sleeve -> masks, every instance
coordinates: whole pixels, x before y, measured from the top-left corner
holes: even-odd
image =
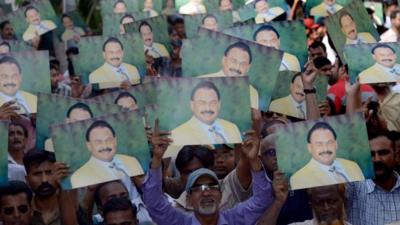
[[[233,197],[233,200],[232,198],[234,204],[231,204],[231,208],[238,203],[246,200],[251,196],[252,192],[251,185],[247,190],[243,188],[239,180],[236,169],[235,169],[224,178],[223,182],[223,186],[227,188],[223,190],[230,189],[226,191],[228,191],[232,193]]]
[[[353,222],[358,221],[360,221],[361,218],[360,217],[358,208],[357,203],[356,183],[359,183],[357,182],[354,182],[350,183],[346,183],[345,189],[346,188],[345,192],[346,202],[346,207],[347,221],[348,221],[353,224],[356,224]]]
[[[254,195],[246,201],[237,205],[235,208],[227,210],[223,212],[224,216],[229,220],[229,224],[236,225],[240,225],[255,224],[259,218],[260,218],[268,207],[272,204],[273,200],[273,192],[271,183],[267,181],[264,171],[260,171],[256,172],[252,171],[253,185],[252,190]]]
[[[166,196],[162,193],[162,172],[161,167],[157,169],[150,169],[147,175],[146,180],[142,186],[143,195],[143,199],[149,213],[153,220],[157,224],[161,225],[165,224],[172,225],[182,225],[183,221],[187,220],[187,216],[173,207],[168,201]]]

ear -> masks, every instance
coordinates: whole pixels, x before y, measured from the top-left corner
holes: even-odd
[[[191,197],[191,195],[187,193],[186,196],[186,205],[189,206],[193,207],[191,200],[192,200]]]
[[[86,142],[86,146],[89,152],[91,152],[91,146],[90,142]]]
[[[106,59],[105,52],[103,50],[102,54],[104,59]]]
[[[374,61],[377,61],[377,59],[375,55],[373,53],[372,55],[372,59],[373,57]]]
[[[312,152],[312,149],[311,144],[308,143],[307,146],[308,151],[311,155]]]
[[[190,102],[190,108],[193,113],[194,107],[194,103],[192,99]]]

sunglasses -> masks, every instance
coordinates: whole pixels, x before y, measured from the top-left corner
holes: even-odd
[[[17,209],[20,213],[24,214],[28,212],[29,208],[29,206],[27,205],[20,205],[16,207],[9,207],[3,208],[3,214],[7,215],[11,215],[13,214],[15,209]]]
[[[220,190],[220,186],[217,184],[213,185],[203,184],[202,185],[191,187],[190,190],[192,193],[195,192],[214,191],[218,191]]]
[[[262,153],[262,155],[269,156],[276,156],[276,150],[273,148],[269,149],[268,149]]]

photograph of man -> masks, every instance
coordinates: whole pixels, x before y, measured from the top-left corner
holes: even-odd
[[[123,14],[127,12],[127,7],[126,3],[122,0],[117,0],[114,4],[113,8],[113,12],[116,14]]]
[[[338,11],[343,8],[342,6],[336,3],[336,0],[323,0],[319,5],[312,7],[310,11],[310,15],[318,17],[326,17],[334,14]]]
[[[180,7],[179,9],[179,13],[182,14],[188,15],[201,14],[206,13],[206,7],[203,5],[202,0],[188,0],[188,2]]]
[[[30,6],[26,8],[24,13],[26,20],[29,24],[28,28],[26,30],[23,34],[23,40],[27,42],[32,40],[33,39],[38,39],[40,35],[42,35],[52,30],[56,29],[56,25],[50,20],[41,20],[39,10],[32,6]]]
[[[5,42],[0,42],[0,56],[5,55],[9,55],[11,51],[11,47],[9,43],[4,41]]]
[[[201,27],[214,31],[218,31],[218,21],[217,19],[214,15],[210,14],[209,14],[202,18],[202,20]]]
[[[374,60],[375,64],[360,73],[359,76],[360,83],[376,83],[393,82],[400,81],[400,64],[397,63],[397,59],[396,52],[392,47],[386,44],[378,44],[372,48],[371,53]]]
[[[17,106],[21,109],[17,113],[30,115],[29,114],[37,112],[37,96],[28,92],[21,90],[20,89],[23,80],[21,67],[17,60],[10,56],[4,56],[0,58],[0,105],[10,101],[15,101]]]
[[[78,102],[70,107],[67,111],[65,121],[65,123],[71,123],[75,122],[89,119],[93,118],[93,113],[88,105],[84,103]],[[53,142],[51,138],[48,138],[45,142],[45,150],[52,152],[54,152],[54,146]]]
[[[360,181],[365,179],[363,174],[360,168],[356,162],[336,157],[337,151],[339,145],[336,140],[337,136],[335,131],[327,122],[317,122],[309,131],[307,137],[307,148],[312,157],[310,161],[302,168],[293,174],[290,179],[290,184],[292,189],[300,189],[319,186],[329,185],[348,182]]]
[[[357,31],[357,26],[353,18],[348,11],[344,10],[342,10],[339,14],[339,21],[341,30],[344,35],[345,35],[346,39],[345,43],[346,45],[351,44],[373,43],[377,43],[375,39],[371,34],[367,32],[363,32],[359,33]]]
[[[272,20],[281,15],[285,13],[285,12],[282,8],[278,7],[275,7],[269,8],[269,6],[266,0],[255,0],[254,5],[256,13],[255,21],[257,25],[258,24],[272,21]]]
[[[195,86],[191,93],[190,108],[193,114],[190,120],[180,125],[171,131],[171,136],[174,145],[203,144],[238,143],[242,141],[240,132],[237,126],[231,122],[220,118],[218,118],[221,108],[221,104],[220,93],[216,86],[211,81],[202,81]]]
[[[124,52],[123,46],[119,39],[111,37],[104,42],[103,47],[103,56],[105,60],[105,63],[94,71],[89,75],[89,82],[92,84],[100,83],[100,88],[114,87],[119,85],[116,85],[118,82],[121,86],[123,83],[134,84],[140,82],[140,76],[138,71],[136,67],[132,65],[123,62]]]
[[[144,21],[142,22],[141,22],[138,29],[141,35],[142,39],[144,43],[144,51],[149,55],[153,57],[154,59],[162,57],[169,58],[170,56],[167,50],[164,45],[160,44],[161,43],[154,42],[154,39],[153,30],[151,26],[148,22]]]
[[[124,15],[120,20],[120,34],[124,34],[126,33],[124,25],[127,24],[132,23],[136,20],[135,19],[132,15],[128,14]]]
[[[278,50],[280,50],[280,36],[278,32],[273,26],[269,25],[262,25],[261,27],[257,29],[253,36],[253,40],[257,42],[259,44],[274,48]],[[299,61],[297,57],[296,56],[286,52],[284,52],[282,61],[280,67],[280,71],[284,71],[286,70],[300,72],[301,70]]]
[[[242,76],[247,76],[250,69],[251,64],[252,60],[252,55],[250,47],[246,43],[242,42],[235,42],[227,47],[222,58],[221,63],[222,69],[215,73],[204,75],[198,76],[202,78],[207,77]],[[250,84],[250,89],[251,107],[255,109],[259,109],[259,98],[258,91]]]
[[[281,113],[290,116],[302,119],[306,119],[307,111],[305,100],[305,94],[303,90],[303,84],[301,76],[301,73],[296,73],[292,78],[289,90],[290,90],[290,94],[288,96],[277,99],[271,102],[269,107],[269,111],[274,112]]]
[[[73,173],[70,179],[71,181],[72,188],[84,187],[90,185],[118,179],[124,180],[130,177],[140,175],[144,173],[139,162],[138,162],[136,158],[127,155],[117,154],[117,138],[114,130],[108,122],[102,120],[98,120],[93,122],[87,130],[85,135],[87,148],[91,154],[90,160]]]
[[[145,0],[144,3],[144,5],[143,12],[147,12],[149,13],[149,17],[155,17],[159,15],[153,8],[153,0]]]
[[[136,98],[131,94],[128,92],[121,92],[117,97],[114,102],[114,104],[116,104],[120,106],[124,109],[125,109],[133,111],[138,109],[140,107],[138,107]]]
[[[15,35],[14,30],[10,22],[10,21],[7,20],[0,23],[0,40],[5,41],[13,41],[17,40],[16,36]]]
[[[85,35],[86,33],[81,27],[75,26],[73,21],[71,17],[69,15],[65,14],[63,14],[61,18],[62,24],[65,29],[61,37],[62,41],[66,42],[69,48],[70,47],[77,47],[78,42],[80,41],[80,37]]]

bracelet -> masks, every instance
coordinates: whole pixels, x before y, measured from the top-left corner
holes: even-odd
[[[313,89],[303,89],[304,93],[307,94],[315,94],[316,92],[316,88],[311,88]]]

